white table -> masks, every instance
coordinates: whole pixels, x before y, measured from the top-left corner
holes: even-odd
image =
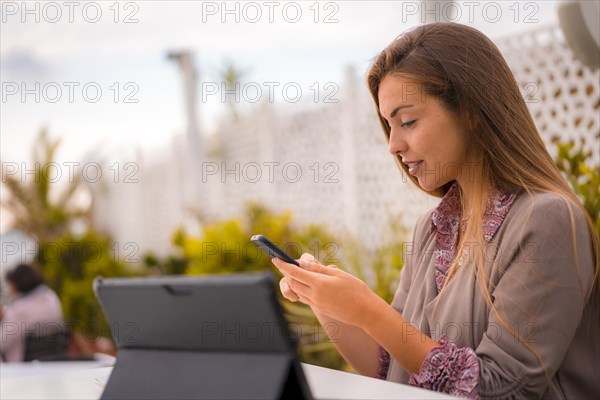
[[[1,400],[24,399],[32,400],[37,399],[99,399],[104,385],[112,371],[112,367],[93,368],[93,364],[65,363],[48,363],[44,365],[31,366],[32,370],[25,372],[26,365],[20,365],[0,364],[0,396]],[[396,400],[405,398],[416,399],[451,399],[452,397],[442,394],[399,384],[366,377],[307,364],[302,364],[305,375],[313,395],[317,399],[391,399]],[[65,368],[76,368],[65,373]]]
[[[40,362],[36,361],[30,362],[6,363],[0,363],[0,379],[2,380],[19,377],[32,376],[50,375],[74,371],[79,371],[93,368],[108,367],[114,365],[114,357],[112,362],[106,361],[86,361],[52,362]]]

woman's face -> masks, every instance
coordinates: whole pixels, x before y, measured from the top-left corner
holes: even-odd
[[[432,191],[452,180],[457,180],[464,190],[472,171],[467,168],[474,166],[466,162],[466,146],[465,133],[457,117],[443,106],[436,98],[425,94],[420,85],[406,76],[388,75],[380,82],[379,93],[379,111],[390,127],[389,149],[390,153],[399,155],[411,174],[417,179],[421,187],[427,191]]]

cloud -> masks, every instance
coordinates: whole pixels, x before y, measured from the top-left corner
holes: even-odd
[[[2,56],[1,67],[4,76],[3,79],[38,79],[48,74],[50,68],[37,58],[32,52],[24,50],[16,50]]]

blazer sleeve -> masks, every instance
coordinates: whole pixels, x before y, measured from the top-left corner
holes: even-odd
[[[542,195],[531,207],[523,206],[514,216],[496,255],[489,284],[493,303],[497,312],[490,312],[487,328],[482,341],[476,349],[480,367],[478,391],[480,398],[540,398],[548,388],[579,328],[586,305],[590,300],[594,279],[594,262],[590,235],[584,218],[579,209],[571,205],[572,218],[566,203],[560,197]],[[575,242],[573,238],[572,220],[575,226]]]

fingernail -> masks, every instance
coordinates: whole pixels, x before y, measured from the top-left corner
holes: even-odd
[[[308,266],[308,262],[304,261],[306,260],[298,260],[299,263],[302,268],[307,268]]]

